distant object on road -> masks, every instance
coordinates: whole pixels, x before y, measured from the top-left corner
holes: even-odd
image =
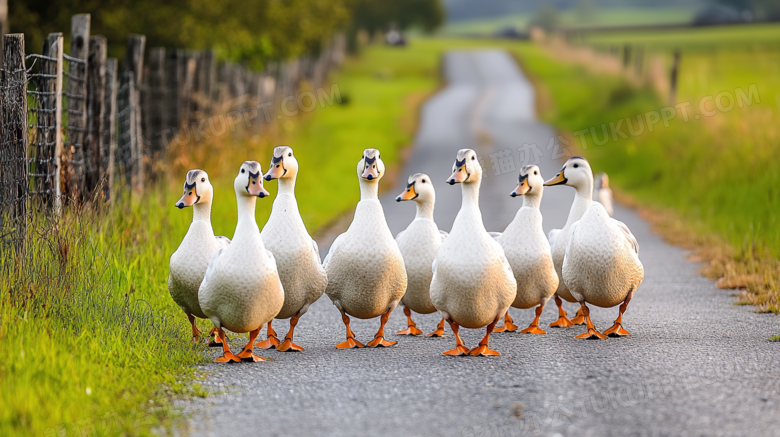
[[[392,46],[406,46],[407,42],[403,35],[397,30],[393,29],[389,30],[385,37],[386,44]]]
[[[612,191],[609,185],[608,175],[604,172],[601,172],[596,175],[593,194],[593,200],[601,203],[611,218],[613,216],[612,195]]]
[[[507,26],[495,32],[494,36],[498,38],[517,39],[529,39],[529,35],[528,32],[524,32],[519,30],[514,26]]]
[[[747,23],[752,22],[754,19],[752,12],[748,10],[740,11],[728,6],[722,5],[708,5],[701,9],[695,16],[692,25],[697,26],[717,25]]]

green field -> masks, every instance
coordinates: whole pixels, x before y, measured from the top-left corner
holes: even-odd
[[[568,10],[560,12],[560,25],[567,28],[633,26],[689,23],[695,14],[695,9],[679,7],[660,7],[658,8],[611,8],[607,10],[595,10],[591,16],[582,17],[576,10]],[[447,23],[441,31],[445,35],[487,35],[507,27],[514,27],[521,30],[527,29],[529,23],[535,15],[530,14],[514,14],[495,18],[459,21]]]
[[[0,435],[149,435],[155,426],[172,426],[177,413],[170,407],[174,398],[204,394],[198,387],[194,365],[205,362],[204,346],[192,347],[188,322],[167,292],[168,261],[190,224],[191,210],[177,210],[173,205],[180,195],[186,169],[202,168],[209,172],[215,192],[212,220],[216,234],[232,236],[236,220],[235,197],[231,183],[241,162],[256,159],[267,169],[273,145],[288,144],[294,148],[301,167],[297,188],[302,214],[312,233],[350,208],[360,198],[354,168],[364,148],[378,147],[390,169],[399,163],[401,148],[411,143],[416,103],[437,85],[436,59],[421,63],[417,52],[377,47],[366,50],[361,58],[350,60],[332,77],[346,103],[323,107],[263,128],[268,133],[259,143],[225,137],[210,143],[187,145],[187,153],[171,157],[172,162],[161,181],[133,203],[120,202],[105,211],[75,215],[72,208],[63,220],[52,224],[37,217],[31,224],[26,257],[17,257],[10,246],[0,246],[0,428]],[[272,199],[258,200],[257,217],[261,227],[269,214]],[[276,183],[268,183],[268,190],[274,194]],[[201,329],[209,329],[206,322],[200,321]]]

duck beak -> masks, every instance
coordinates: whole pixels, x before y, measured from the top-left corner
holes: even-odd
[[[527,179],[523,179],[518,185],[515,189],[510,195],[512,197],[521,196],[527,193],[530,189]]]
[[[378,177],[378,173],[377,170],[374,166],[370,166],[366,168],[362,174],[362,178],[370,180],[376,179]]]
[[[457,168],[454,173],[450,176],[446,182],[451,185],[453,185],[456,183],[462,183],[468,179],[468,174],[465,169],[465,164]]]
[[[267,173],[265,174],[264,178],[267,182],[274,179],[278,179],[284,176],[287,172],[283,164],[281,156],[280,158],[272,158],[271,166]]]
[[[186,190],[180,200],[175,203],[175,206],[180,209],[191,206],[199,202],[200,196],[198,197],[194,182],[192,185],[193,186],[185,185]]]
[[[396,201],[399,202],[404,201],[413,200],[418,197],[418,192],[417,194],[414,187],[414,183],[412,183],[408,185],[406,190],[396,197]]]
[[[560,172],[554,177],[548,180],[544,183],[544,186],[551,186],[565,184],[569,181],[565,178],[563,170]]]
[[[260,177],[260,172],[254,174],[250,172],[248,184],[246,188],[247,191],[250,195],[258,197],[263,198],[269,195],[269,191],[265,190],[262,184],[262,180]]]

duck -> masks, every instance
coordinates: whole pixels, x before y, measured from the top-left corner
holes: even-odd
[[[192,207],[193,212],[192,221],[180,245],[171,256],[169,265],[168,290],[173,300],[183,311],[191,324],[193,341],[198,341],[201,335],[196,323],[196,319],[207,319],[198,302],[198,290],[206,272],[211,255],[217,250],[226,248],[230,244],[230,240],[223,236],[215,236],[211,223],[211,210],[213,198],[213,188],[207,173],[199,169],[194,169],[187,172],[182,196],[174,205],[180,209]],[[210,344],[215,347],[220,345],[215,339]],[[214,334],[217,329],[212,329],[210,336]]]
[[[499,352],[489,349],[489,340],[497,322],[503,317],[516,297],[517,284],[510,265],[500,244],[485,229],[478,201],[482,170],[475,151],[470,149],[461,149],[457,153],[452,175],[446,181],[449,185],[461,184],[462,204],[447,238],[442,243],[432,265],[433,274],[430,291],[431,299],[434,305],[448,322],[455,336],[456,348],[442,353],[448,355],[498,356]],[[486,328],[486,333],[476,348],[468,349],[459,335],[460,326],[472,329]]]
[[[430,286],[433,273],[431,267],[439,247],[448,234],[438,228],[433,218],[433,214],[435,202],[435,192],[431,178],[427,174],[417,173],[408,178],[406,187],[403,192],[396,197],[396,202],[409,201],[414,201],[416,205],[416,214],[414,219],[405,230],[401,231],[395,238],[403,257],[407,275],[408,283],[406,292],[400,302],[407,319],[407,328],[395,333],[401,335],[421,335],[422,331],[417,327],[411,316],[412,311],[421,314],[430,314],[437,311],[430,298]],[[435,330],[427,335],[433,337],[443,337],[445,322],[443,317]]]
[[[610,217],[613,217],[612,191],[609,185],[609,180],[608,176],[605,172],[601,172],[596,175],[593,196],[593,200],[602,204]]]
[[[610,217],[603,205],[598,202],[592,202],[590,195],[593,185],[593,174],[589,163],[584,157],[572,157],[564,165],[560,172],[553,178],[545,182],[546,186],[563,185],[574,187],[577,193],[576,201],[581,204],[577,207],[583,211],[580,218],[571,225],[567,235],[562,270],[563,279],[571,296],[580,304],[586,327],[586,332],[575,337],[579,339],[604,339],[608,336],[619,337],[630,335],[628,331],[624,329],[622,319],[628,305],[643,279],[644,273],[643,265],[639,258],[639,246],[637,240],[625,223]],[[619,314],[612,327],[601,333],[596,330],[589,316],[588,304],[606,308],[610,308],[619,305]]]
[[[247,161],[242,164],[234,181],[234,187],[237,199],[238,219],[232,242],[227,248],[217,250],[212,256],[198,294],[198,299],[203,312],[217,327],[217,335],[222,341],[223,355],[214,361],[222,363],[242,361],[265,361],[254,353],[253,348],[260,329],[274,318],[282,308],[285,298],[274,255],[265,248],[255,217],[256,198],[263,198],[269,195],[263,186],[261,165],[255,161]],[[237,356],[233,354],[225,338],[225,329],[238,333],[249,333],[249,342]]]
[[[280,343],[273,330],[271,320],[267,326],[267,339],[255,346],[262,348],[275,348],[279,351],[304,351],[303,347],[296,345],[293,341],[294,330],[300,317],[306,313],[310,305],[319,299],[323,294],[327,285],[327,275],[321,263],[318,245],[309,234],[299,211],[295,193],[295,185],[299,167],[297,160],[291,147],[286,146],[275,147],[268,172],[264,176],[265,181],[278,180],[278,189],[269,218],[260,234],[265,246],[274,256],[284,291],[284,304],[275,319],[279,320],[290,319],[290,327],[284,341]]]
[[[373,340],[365,345],[371,347],[388,347],[398,343],[384,339],[384,329],[390,315],[404,295],[407,287],[407,275],[402,254],[388,226],[382,206],[378,198],[378,185],[386,170],[378,149],[365,149],[357,165],[357,172],[360,190],[360,200],[356,207],[353,219],[348,229],[335,239],[323,263],[328,279],[325,293],[340,312],[346,328],[346,340],[336,345],[337,349],[358,348],[365,346],[356,339],[350,327],[350,316],[365,319],[380,317],[380,327]]]
[[[535,307],[535,317],[529,326],[519,332],[531,334],[547,334],[539,325],[539,320],[545,306],[558,287],[559,279],[553,264],[550,245],[543,229],[543,220],[540,210],[540,206],[545,182],[537,165],[526,165],[520,169],[518,186],[509,194],[512,197],[523,196],[523,206],[519,209],[514,218],[497,240],[502,247],[513,272],[517,285],[517,294],[511,306],[515,308],[524,309]],[[504,319],[504,325],[493,332],[516,331],[519,327],[515,325],[508,312]]]

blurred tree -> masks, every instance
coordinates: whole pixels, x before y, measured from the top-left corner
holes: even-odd
[[[780,0],[710,0],[710,3],[718,4],[733,7],[737,12],[741,13],[748,11],[754,15],[755,19],[763,21],[768,20],[775,21],[780,20]]]
[[[589,0],[579,0],[575,8],[575,16],[578,23],[576,24],[590,24],[595,23],[598,19],[597,9],[595,7]]]
[[[198,49],[215,48],[221,58],[251,63],[257,68],[270,59],[282,59],[318,50],[326,37],[349,23],[354,0],[223,0],[218,2],[203,0],[43,0],[9,0],[10,26],[13,32],[25,32],[26,44],[31,52],[38,52],[47,34],[51,32],[62,32],[68,38],[71,15],[78,13],[91,13],[91,33],[105,35],[108,39],[110,56],[122,57],[128,34],[137,33],[147,35],[147,47],[159,46]]]
[[[529,27],[539,26],[547,32],[554,31],[560,24],[560,16],[558,10],[552,6],[544,5],[540,7],[535,15],[529,23]]]
[[[445,22],[445,12],[440,0],[355,0],[354,12],[352,26],[356,29],[364,29],[373,35],[377,31],[383,32],[388,30],[390,26],[394,24],[401,31],[407,30],[412,27],[418,27],[427,32],[433,32]]]

